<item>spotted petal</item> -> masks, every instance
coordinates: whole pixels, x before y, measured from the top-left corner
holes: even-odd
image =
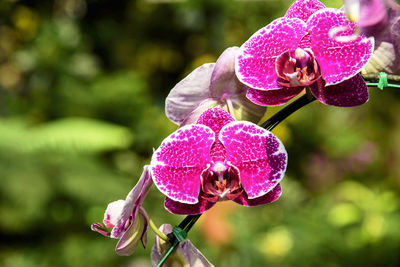
[[[200,198],[198,203],[194,204],[188,204],[175,201],[167,197],[166,198],[164,204],[165,208],[170,212],[174,214],[183,215],[191,215],[200,214],[206,211],[212,207],[215,203],[216,202],[210,202],[203,198]]]
[[[245,192],[235,199],[233,200],[237,203],[244,206],[258,206],[268,204],[277,200],[281,196],[282,192],[280,184],[277,184],[273,189],[266,194],[260,197],[252,199],[249,199],[246,193]]]
[[[197,123],[205,125],[211,128],[215,132],[215,136],[219,136],[218,135],[223,126],[230,122],[234,121],[231,115],[226,111],[220,108],[213,108],[205,111],[199,118]],[[212,145],[211,153],[211,157],[214,162],[219,161],[224,161],[226,155],[225,150],[222,144],[219,140],[215,140],[217,141]]]
[[[207,126],[213,130],[217,136],[224,125],[228,124],[230,122],[234,121],[233,117],[226,111],[224,109],[218,108],[213,108],[205,111],[199,118],[197,122],[197,124],[201,124]]]
[[[361,76],[358,74],[353,77],[338,84],[324,87],[320,82],[310,85],[311,92],[319,101],[327,105],[330,105],[342,107],[350,107],[359,105],[363,104],[368,101],[369,98],[368,89],[365,82]]]
[[[297,0],[297,1],[293,3],[286,13],[284,17],[291,18],[298,18],[306,22],[311,15],[315,12],[321,9],[326,8],[322,3],[317,0]]]
[[[236,121],[230,123],[223,127],[220,133],[219,138],[224,145],[226,150],[226,160],[239,169],[241,183],[250,200],[265,195],[275,187],[283,177],[287,164],[287,153],[281,141],[270,132],[254,124],[243,121]]]
[[[277,75],[275,69],[275,59],[283,52],[297,48],[300,41],[306,33],[306,25],[302,20],[295,18],[278,18],[268,25],[258,31],[247,41],[241,46],[235,62],[235,68],[236,74],[239,80],[248,86],[257,89],[265,90],[282,88],[277,83]]]
[[[286,103],[291,99],[300,93],[304,88],[302,87],[286,87],[276,90],[267,90],[269,91],[254,89],[249,89],[247,93],[247,96],[250,100],[259,105],[266,106],[273,106],[282,105]]]
[[[320,67],[322,76],[327,85],[333,85],[348,79],[356,75],[367,64],[373,53],[374,44],[372,40],[367,39],[361,35],[352,40],[343,41],[338,41],[339,37],[348,36],[353,36],[355,24],[348,21],[342,11],[330,8],[326,8],[316,12],[311,16],[307,22],[307,29],[311,37],[311,48]]]
[[[151,162],[151,171],[154,182],[160,191],[172,199],[179,202],[192,204],[197,203],[201,184],[200,177],[201,173],[206,167],[207,163],[211,162],[210,150],[215,138],[215,133],[207,126],[195,124],[197,125],[188,125],[181,128],[166,138],[158,149],[154,153]]]

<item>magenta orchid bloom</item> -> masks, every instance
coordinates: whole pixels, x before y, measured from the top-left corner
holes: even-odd
[[[180,242],[176,250],[169,256],[167,260],[163,266],[173,266],[202,267],[210,267],[214,266],[205,257],[189,240],[185,240]],[[152,249],[151,255],[152,265],[156,267],[169,248],[169,244],[165,241],[156,236],[155,239],[155,243]],[[172,226],[168,224],[164,224],[158,229],[162,232],[168,235],[168,234],[172,233]]]
[[[172,213],[179,214],[200,214],[212,207],[218,200],[232,200],[244,206],[254,206],[266,204],[277,200],[281,194],[281,188],[279,184],[285,172],[287,164],[287,153],[281,141],[270,132],[252,123],[245,121],[235,121],[225,110],[217,108],[207,110],[201,115],[196,124],[188,125],[182,127],[165,139],[160,146],[154,153],[150,164],[153,180],[160,191],[166,195],[165,208]]]
[[[348,18],[357,23],[360,32],[368,36],[373,36],[375,40],[375,49],[372,57],[367,66],[363,69],[362,73],[376,73],[380,72],[395,73],[400,69],[400,5],[396,4],[393,0],[346,0],[344,3],[344,9]],[[354,36],[358,35],[356,32]]]
[[[142,204],[149,191],[152,181],[150,174],[149,166],[145,165],[141,178],[133,189],[129,193],[125,200],[121,200],[115,201],[109,204],[105,212],[103,222],[106,227],[99,223],[94,223],[90,226],[92,230],[109,237],[119,239],[116,248],[116,253],[122,256],[130,256],[135,250],[140,240],[145,248],[147,241],[147,228],[148,224],[147,219],[148,217],[146,212],[142,206]],[[106,228],[111,229],[109,233]]]
[[[188,124],[195,123],[201,114],[209,108],[218,107],[229,110],[230,114],[237,119],[257,122],[261,119],[267,108],[255,104],[246,98],[247,87],[238,80],[235,74],[235,58],[239,50],[239,47],[230,47],[224,51],[215,63],[207,63],[197,68],[175,86],[171,91],[166,99],[166,105],[165,109],[167,117],[175,123],[181,126]]]
[[[324,104],[344,107],[364,104],[369,98],[366,84],[358,73],[368,62],[373,52],[374,42],[361,36],[347,42],[339,42],[333,37],[353,35],[355,24],[347,20],[343,12],[337,9],[327,8],[317,0],[297,0],[289,9],[284,17],[277,19],[257,32],[247,41],[242,45],[236,60],[236,73],[240,81],[252,88],[247,92],[247,97],[255,103],[266,106],[282,105],[298,94],[307,86],[315,97]]]
[[[393,0],[344,0],[344,10],[348,18],[352,21],[356,22],[362,34],[368,36],[372,36],[378,38],[385,32],[389,25],[393,23],[392,19],[400,16],[400,6]]]

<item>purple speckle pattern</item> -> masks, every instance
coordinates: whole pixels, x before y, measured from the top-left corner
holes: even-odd
[[[266,194],[260,197],[252,199],[249,199],[245,191],[240,196],[233,200],[234,201],[239,204],[245,206],[258,206],[268,204],[277,200],[281,196],[282,192],[280,184],[277,184],[273,189]]]
[[[224,109],[218,108],[211,108],[213,109],[209,109],[202,113],[197,122],[197,124],[199,124],[207,126],[213,130],[214,132],[217,137],[219,133],[223,126],[229,123],[230,122],[234,121],[233,117],[226,111]]]
[[[285,17],[290,18],[298,18],[306,22],[311,15],[315,12],[321,9],[326,8],[322,3],[317,0],[296,0],[291,6],[288,10],[285,16]]]
[[[226,160],[239,169],[241,183],[250,200],[264,195],[274,188],[280,181],[283,177],[287,164],[287,153],[281,141],[270,132],[254,124],[243,121],[235,121],[224,126],[220,133],[219,138],[225,147],[226,151]]]
[[[247,41],[242,45],[236,58],[235,65],[236,74],[239,80],[248,86],[257,89],[265,90],[282,88],[277,83],[277,75],[275,69],[275,58],[285,51],[295,49],[306,32],[306,25],[302,20],[295,18],[278,18],[268,25],[258,31]]]
[[[215,138],[215,133],[207,126],[197,124],[195,125],[188,125],[179,129],[164,140],[159,148],[154,153],[151,162],[151,171],[154,182],[160,191],[172,199],[179,202],[192,204],[197,203],[201,184],[200,176],[202,172],[206,167],[207,163],[211,162],[210,150]]]
[[[310,89],[313,95],[321,102],[327,105],[337,106],[342,107],[350,107],[359,105],[363,104],[368,101],[369,98],[368,89],[361,75],[357,74],[357,75],[338,84],[324,87],[323,85],[316,83],[310,86]]]
[[[342,29],[337,36],[353,36],[355,24],[348,21],[342,11],[330,8],[326,8],[316,12],[311,16],[307,22],[307,30],[311,36],[311,48],[320,67],[322,76],[327,86],[335,84],[352,77],[358,73],[368,62],[373,52],[374,46],[373,41],[367,39],[361,36],[352,41],[341,42],[337,41],[332,38],[332,30],[341,28]]]
[[[167,197],[166,198],[164,203],[164,207],[170,212],[174,214],[183,215],[191,215],[200,214],[206,211],[212,207],[216,202],[210,202],[203,198],[199,198],[199,202],[195,204],[188,204],[175,201]]]
[[[224,110],[220,108],[212,108],[214,109],[209,109],[204,112],[199,118],[197,122],[198,123],[209,127],[215,132],[215,136],[219,136],[218,135],[222,127],[228,123],[234,121],[233,117],[229,113]],[[226,152],[224,147],[221,142],[217,139],[213,144],[211,150],[211,159],[215,162],[220,161],[224,161],[226,156]]]
[[[280,89],[274,90],[267,90],[269,91],[254,89],[249,89],[246,96],[253,102],[259,105],[266,106],[275,106],[284,104],[297,95],[305,88],[303,87],[285,87]]]

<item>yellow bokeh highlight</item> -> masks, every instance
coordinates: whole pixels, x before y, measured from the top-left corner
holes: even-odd
[[[19,32],[22,39],[29,40],[33,38],[36,34],[38,29],[39,21],[39,15],[35,12],[27,7],[23,6],[18,6],[12,15],[12,20],[16,28]]]
[[[357,222],[361,221],[361,214],[358,208],[354,205],[350,203],[342,203],[344,204],[339,204],[335,206],[329,211],[328,216],[328,221],[333,225],[340,227]]]
[[[293,238],[291,232],[287,228],[283,227],[276,227],[264,234],[261,234],[261,237],[256,244],[258,250],[267,258],[274,261],[279,261],[283,259],[290,251],[293,246]]]
[[[373,242],[379,241],[385,234],[385,219],[382,215],[378,214],[368,214],[365,218],[362,227],[362,234],[366,241]]]

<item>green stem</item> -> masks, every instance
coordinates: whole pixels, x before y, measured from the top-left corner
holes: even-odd
[[[375,73],[377,74],[362,74],[363,79],[367,82],[378,82],[380,80],[380,76],[379,73]],[[400,75],[398,75],[388,74],[387,77],[388,82],[400,82]]]
[[[179,244],[181,241],[177,239],[177,237],[172,233],[167,236],[169,236],[168,243],[173,244],[160,261],[157,266],[157,267],[161,267],[176,248]],[[178,227],[185,231],[187,233],[189,232],[192,227],[200,217],[201,215],[202,214],[198,214],[196,215],[190,215],[186,216],[184,220],[182,221]]]
[[[145,211],[144,213],[143,213],[149,223],[150,228],[154,231],[153,232],[163,240],[166,241],[168,241],[168,236],[160,231],[153,221],[148,215]]]
[[[299,98],[279,111],[268,119],[268,120],[261,124],[261,128],[262,127],[270,131],[273,129],[281,122],[293,113],[304,106],[316,100],[315,98],[307,88],[306,94],[303,95]]]

